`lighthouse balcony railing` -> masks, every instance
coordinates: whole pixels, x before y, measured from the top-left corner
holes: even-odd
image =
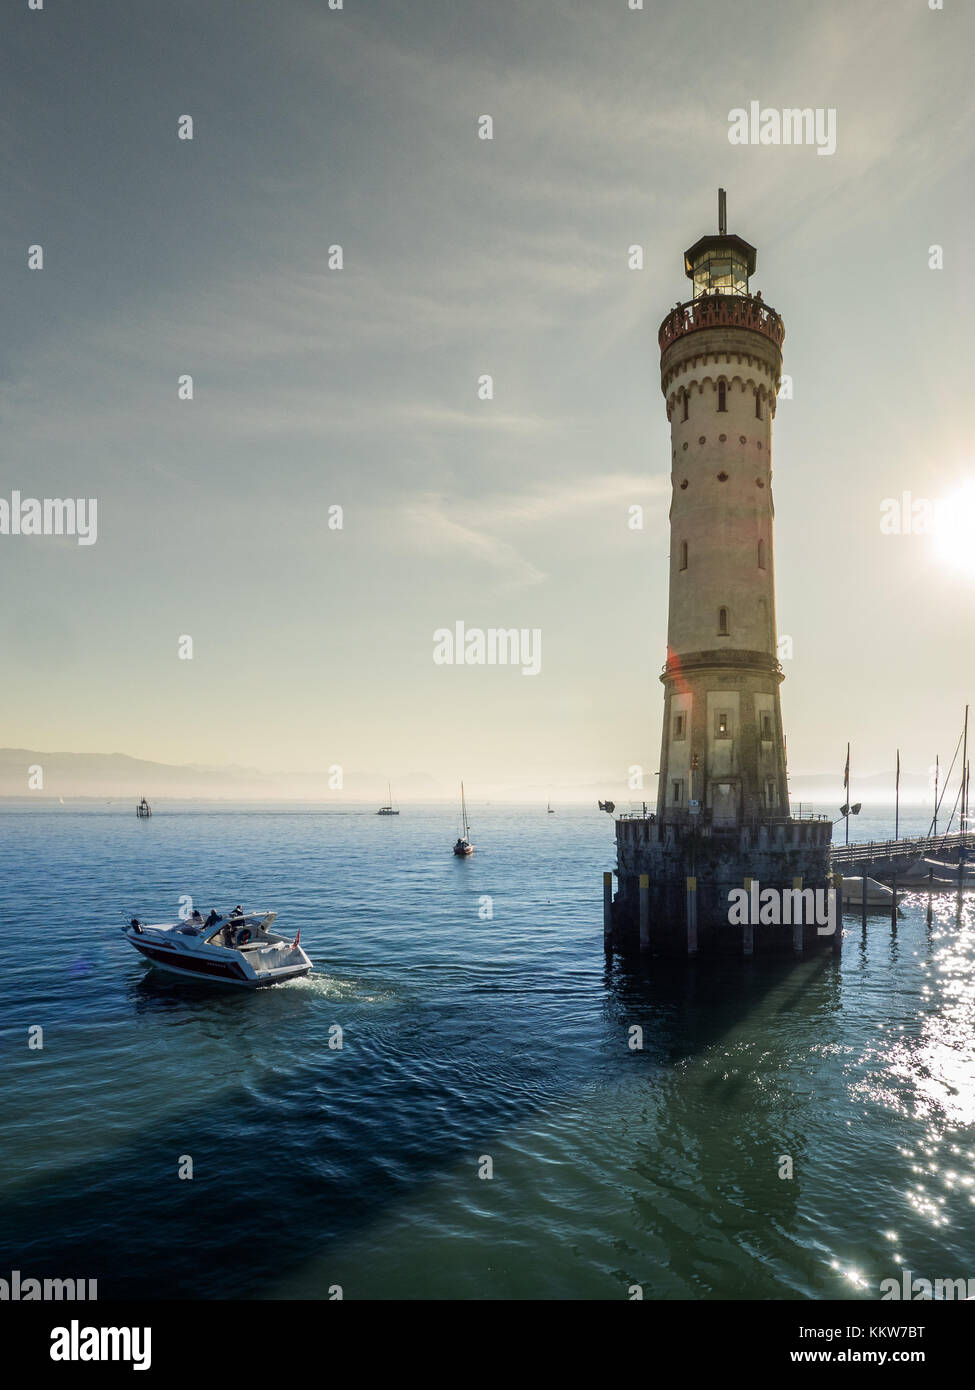
[[[661,678],[671,675],[678,674],[684,669],[687,660],[693,659],[695,664],[706,657],[709,665],[719,665],[726,664],[722,659],[728,651],[732,651],[740,662],[745,654],[742,648],[723,648],[716,658],[713,653],[697,654],[692,654],[692,658],[683,658],[677,655],[672,655],[663,665],[660,672]],[[771,662],[771,669],[784,677],[784,670],[780,661],[774,658]],[[768,661],[763,654],[759,655],[767,667]]]
[[[698,298],[676,305],[664,319],[659,329],[658,340],[661,351],[682,336],[704,328],[729,327],[745,328],[762,334],[781,348],[785,334],[784,324],[779,314],[758,297],[722,294],[707,294]]]

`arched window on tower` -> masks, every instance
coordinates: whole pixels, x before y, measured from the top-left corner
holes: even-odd
[[[755,415],[757,419],[762,419],[761,400],[759,389],[755,389]]]
[[[679,553],[680,557],[679,566],[680,570],[686,570],[688,567],[688,543],[681,540]]]
[[[682,408],[683,406],[682,421],[688,421],[689,402],[688,393],[685,388],[682,392]]]
[[[763,570],[766,569],[765,552],[765,542],[761,538],[758,542],[758,568]]]
[[[729,635],[728,620],[728,609],[723,606],[718,609],[718,635]]]
[[[726,384],[723,380],[718,382],[718,412],[726,412],[727,408],[726,401]]]

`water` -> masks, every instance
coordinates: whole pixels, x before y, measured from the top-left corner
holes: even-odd
[[[346,1297],[624,1298],[633,1283],[655,1298],[873,1298],[903,1267],[926,1279],[975,1276],[975,911],[938,900],[928,928],[922,898],[908,898],[899,925],[848,916],[842,960],[607,966],[601,947],[601,872],[613,864],[612,820],[587,808],[474,807],[473,859],[451,856],[457,817],[450,808],[404,806],[401,817],[303,810],[164,808],[144,823],[126,806],[0,811],[1,1048],[0,1274],[98,1278],[100,1297],[324,1297],[338,1284]],[[251,996],[173,980],[148,969],[116,929],[123,917],[172,918],[184,893],[200,908],[275,907],[282,932],[297,930],[317,969],[310,978]],[[857,823],[859,837],[888,835],[888,819]],[[902,834],[927,829],[921,813],[902,816]],[[43,1051],[27,1049],[28,1028],[44,1028]],[[628,1047],[634,1025],[643,1029],[643,1050]],[[791,1156],[794,1177],[779,1178],[783,1156]],[[177,1176],[188,1155],[193,1180]]]

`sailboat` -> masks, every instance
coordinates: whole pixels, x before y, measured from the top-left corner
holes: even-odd
[[[547,804],[547,814],[555,814],[555,812],[551,805],[550,799]]]
[[[382,816],[386,816],[399,815],[399,810],[393,807],[391,793],[391,784],[388,783],[388,796],[387,803],[379,808],[376,814]]]
[[[461,835],[453,846],[453,852],[456,856],[463,857],[473,855],[474,847],[469,838],[470,832],[466,809],[463,783],[461,783],[462,821],[462,831]]]

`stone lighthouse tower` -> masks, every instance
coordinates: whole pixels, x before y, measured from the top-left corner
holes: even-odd
[[[736,930],[729,925],[728,892],[760,878],[764,887],[828,887],[829,820],[794,820],[790,813],[779,689],[784,676],[778,660],[775,610],[771,444],[785,333],[781,317],[749,288],[758,255],[753,245],[726,230],[725,195],[719,190],[718,234],[702,237],[684,253],[684,268],[694,292],[667,315],[659,330],[661,385],[671,429],[671,528],[668,642],[663,672],[664,710],[656,817],[622,817],[617,823],[619,889],[613,911],[613,935],[618,944],[666,953],[808,947],[819,935],[813,930]]]
[[[701,238],[685,254],[685,271],[693,285],[693,299],[670,314],[660,329],[661,383],[671,427],[671,561],[667,664],[664,672],[665,704],[657,809],[658,818],[702,813],[716,827],[787,817],[789,809],[779,691],[782,674],[778,661],[774,594],[771,435],[782,362],[783,325],[779,316],[748,289],[756,264],[756,248],[725,230],[723,190],[719,197],[719,233]]]

